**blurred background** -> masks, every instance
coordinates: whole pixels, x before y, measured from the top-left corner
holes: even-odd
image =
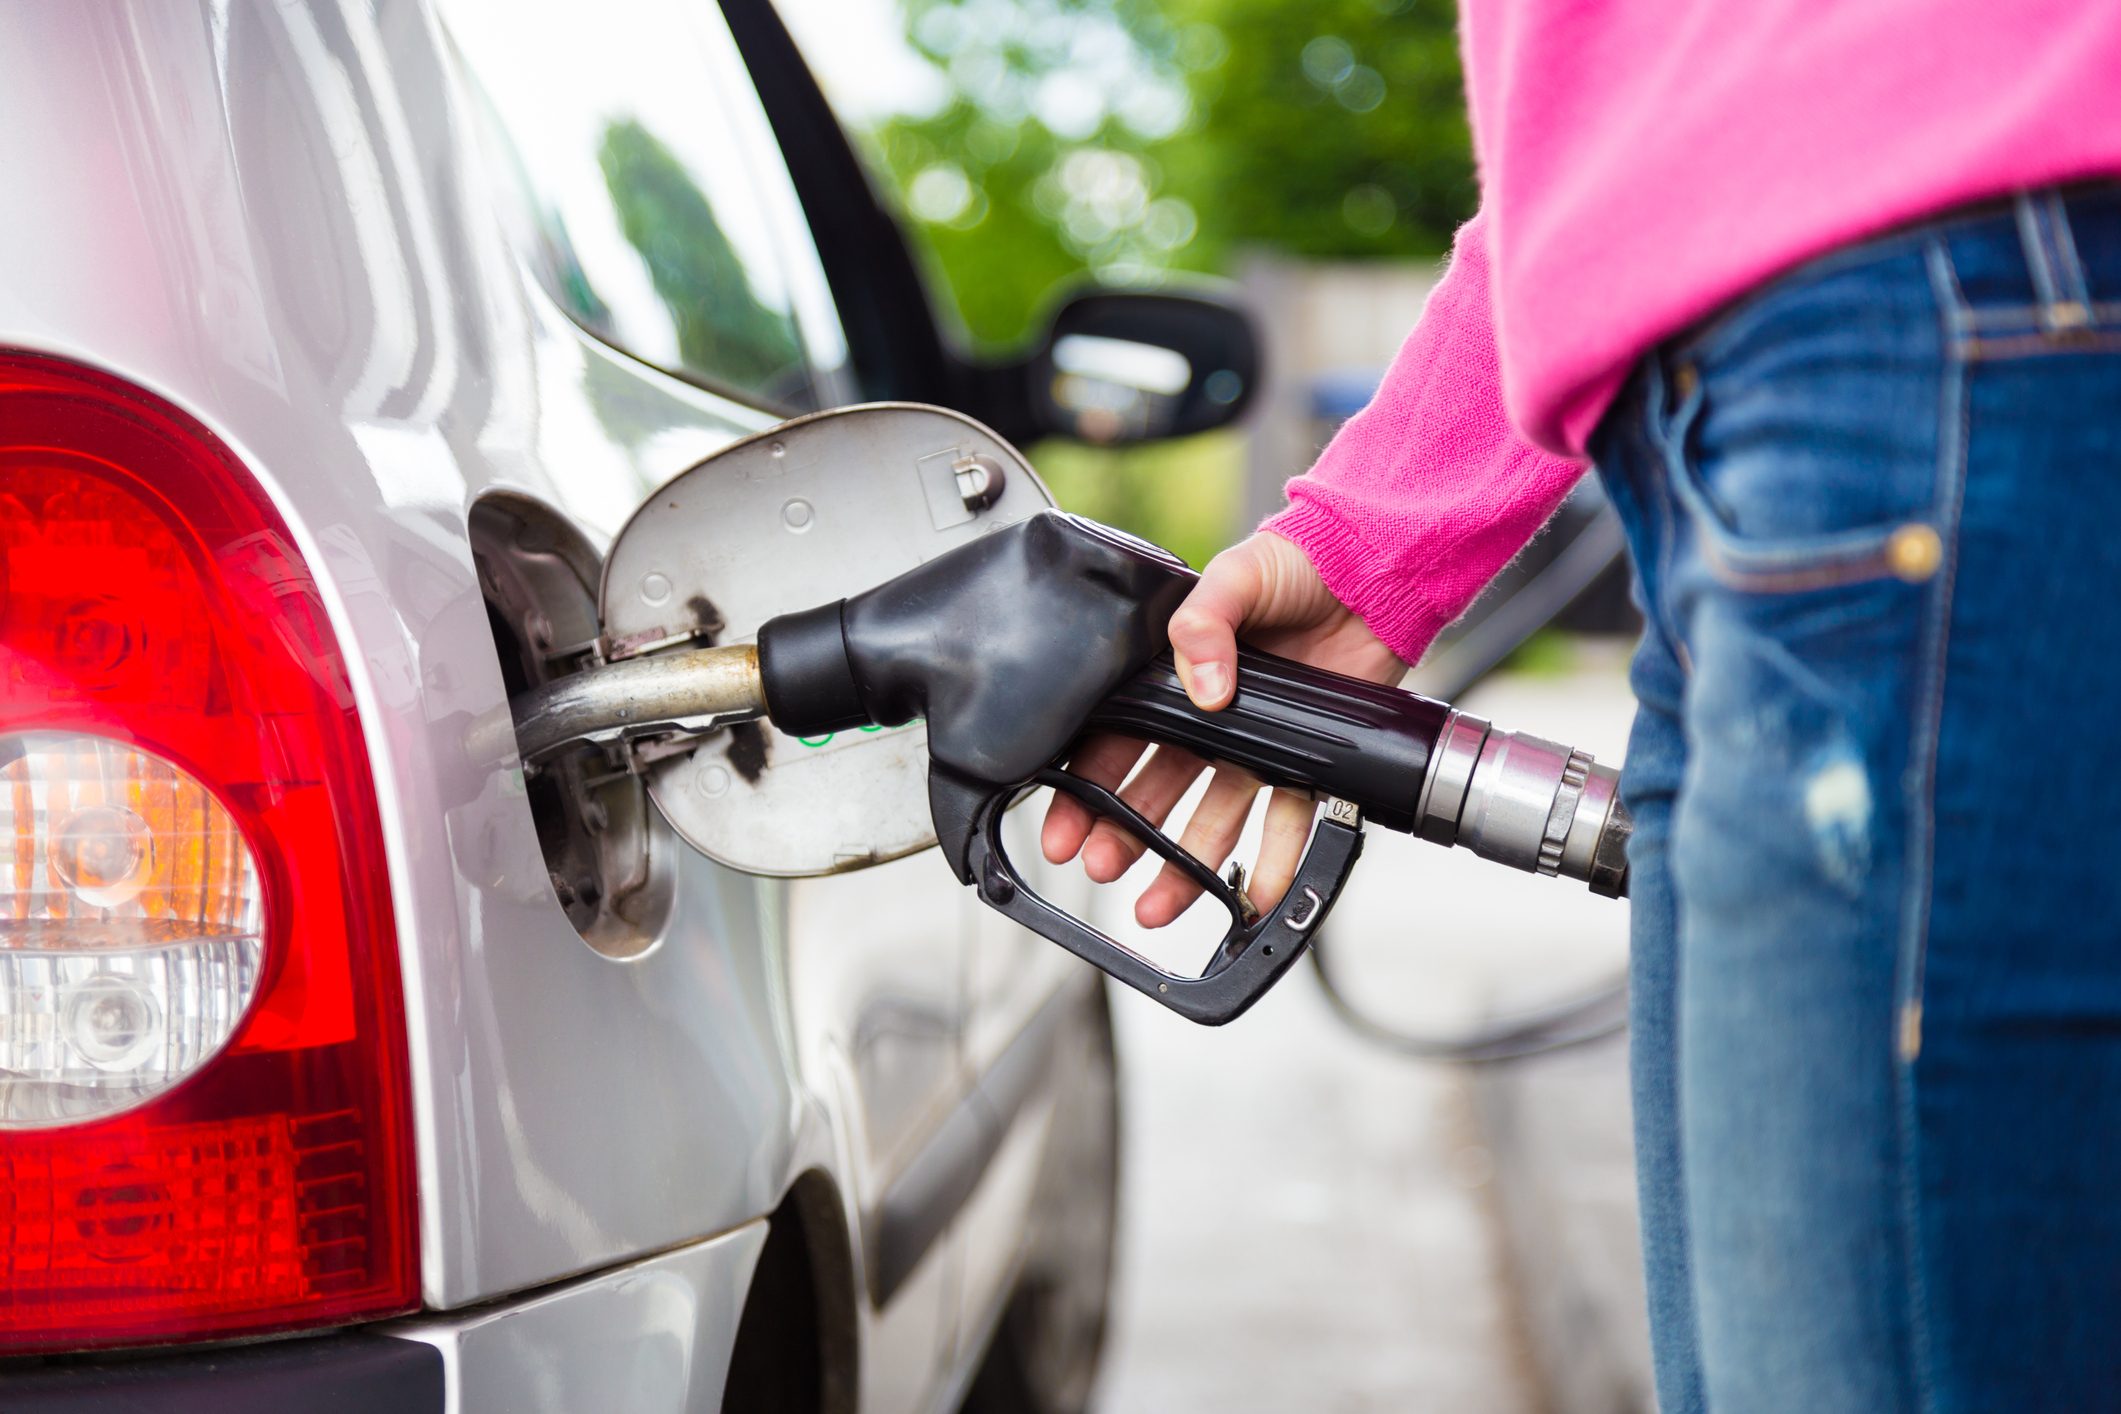
[[[1339,1003],[1303,968],[1233,1028],[1205,1032],[1128,993],[1117,996],[1127,1141],[1119,1303],[1099,1404],[1112,1414],[1202,1410],[1634,1411],[1651,1408],[1628,1142],[1624,1038],[1611,1028],[1625,948],[1626,908],[1374,831],[1365,864],[1329,926]],[[966,348],[1002,356],[1029,343],[1065,293],[1091,279],[1127,287],[1230,281],[1260,326],[1268,372],[1238,427],[1145,447],[1108,450],[1060,440],[1027,449],[1064,506],[1137,532],[1200,564],[1281,503],[1281,487],[1366,400],[1419,310],[1475,194],[1451,0],[783,0],[782,15],[915,236],[930,284]],[[1618,572],[1589,576],[1576,567],[1563,595],[1526,593],[1415,679],[1471,709],[1620,760],[1631,706],[1622,675],[1631,625]],[[1551,1055],[1480,1066],[1424,1056],[1591,996],[1605,999],[1576,1028],[1595,1038]],[[1611,556],[1613,542],[1552,532],[1512,574],[1520,590],[1558,559]],[[1105,926],[1126,937],[1132,889],[1105,890]],[[1594,487],[1566,512],[1574,528],[1597,516]]]
[[[797,0],[781,10],[835,105],[889,182],[926,260],[928,276],[971,347],[1000,354],[1027,342],[1064,291],[1089,279],[1136,285],[1205,274],[1236,279],[1267,331],[1274,390],[1249,429],[1123,452],[1053,444],[1034,455],[1064,503],[1143,532],[1198,563],[1255,518],[1254,478],[1273,488],[1305,464],[1314,421],[1352,411],[1413,321],[1454,228],[1470,213],[1475,196],[1450,0],[954,0]]]

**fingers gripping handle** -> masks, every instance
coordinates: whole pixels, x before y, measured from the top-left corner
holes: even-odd
[[[1266,783],[1355,802],[1369,818],[1388,828],[1411,833],[1434,749],[1451,711],[1448,705],[1391,687],[1355,679],[1254,650],[1239,649],[1236,693],[1224,709],[1206,713],[1191,703],[1166,652],[1091,710],[1089,728],[1179,745],[1207,759],[1239,765]]]
[[[1595,894],[1626,895],[1626,844],[1632,825],[1618,794],[1618,773],[1569,746],[1501,728],[1435,700],[1241,648],[1236,694],[1224,710],[1204,713],[1189,700],[1167,654],[1156,659],[1092,711],[1090,727],[1185,747],[1203,757],[1240,766],[1270,784],[1354,801],[1374,822],[1445,845],[1460,844],[1484,858],[1519,869],[1585,881]]]
[[[1240,1016],[1298,960],[1320,921],[1335,903],[1361,851],[1361,811],[1348,801],[1329,801],[1288,891],[1273,909],[1249,921],[1239,893],[1110,791],[1056,769],[1047,769],[1035,780],[1067,794],[1136,837],[1151,851],[1189,875],[1230,915],[1231,925],[1202,973],[1196,977],[1170,972],[1036,894],[1007,855],[999,825],[1009,797],[993,797],[983,812],[970,854],[982,901],[1196,1023],[1219,1026]]]

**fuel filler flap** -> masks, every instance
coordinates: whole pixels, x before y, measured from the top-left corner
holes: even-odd
[[[870,588],[965,542],[1052,506],[1051,494],[1016,450],[976,421],[944,409],[914,405],[869,405],[805,416],[729,446],[676,477],[643,504],[621,530],[606,559],[599,604],[609,659],[753,641],[764,621]],[[691,739],[643,740],[634,747],[655,803],[682,839],[718,862],[756,875],[803,876],[837,872],[905,855],[934,843],[924,724],[795,737],[757,720]]]

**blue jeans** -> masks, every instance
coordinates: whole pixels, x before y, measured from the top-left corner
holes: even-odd
[[[1770,284],[1644,362],[1594,441],[1595,460],[1627,524],[1647,630],[1632,671],[1640,704],[1622,789],[1633,814],[1633,1068],[1641,1199],[1659,1392],[1665,1414],[2121,1409],[2121,191],[2102,185],[1970,209],[1830,255]]]

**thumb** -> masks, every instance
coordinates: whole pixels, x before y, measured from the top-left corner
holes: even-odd
[[[1259,602],[1263,581],[1255,548],[1247,541],[1215,557],[1171,619],[1168,631],[1178,672],[1191,700],[1204,710],[1220,710],[1234,694],[1236,662],[1236,632]]]

